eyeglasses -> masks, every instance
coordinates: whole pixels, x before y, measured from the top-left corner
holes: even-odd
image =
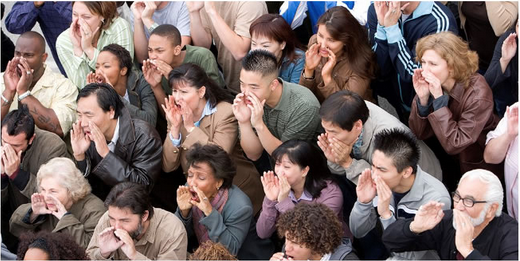
[[[474,206],[474,204],[481,203],[487,203],[487,201],[477,201],[470,198],[462,198],[458,192],[452,192],[452,198],[454,202],[454,203],[458,203],[461,199],[462,201],[464,206],[470,208]]]

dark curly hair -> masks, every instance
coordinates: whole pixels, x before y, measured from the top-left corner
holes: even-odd
[[[189,256],[189,260],[237,260],[237,258],[229,252],[229,251],[225,246],[220,243],[209,240],[200,245],[198,249],[191,255]]]
[[[282,214],[279,218],[276,225],[278,233],[281,237],[285,237],[296,244],[309,248],[312,252],[322,256],[335,250],[341,243],[343,231],[341,222],[335,213],[331,209],[324,205],[319,203],[313,203],[309,204],[297,204],[294,209],[288,211]]]
[[[17,260],[23,260],[28,249],[33,248],[37,248],[47,253],[49,257],[49,260],[88,260],[89,258],[86,253],[85,249],[78,245],[72,237],[71,235],[64,233],[52,233],[48,231],[42,231],[36,234],[32,233],[26,233],[21,236],[17,254]]]
[[[232,185],[233,179],[236,174],[236,168],[234,163],[227,152],[221,147],[215,144],[210,144],[202,145],[199,143],[195,143],[188,152],[186,156],[186,159],[189,167],[198,168],[200,163],[204,163],[208,164],[213,171],[213,174],[216,180],[222,180],[223,182],[221,189],[229,189]]]

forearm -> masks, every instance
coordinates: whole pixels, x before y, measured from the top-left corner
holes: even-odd
[[[256,128],[257,134],[258,132],[258,137],[261,143],[262,147],[266,150],[269,155],[271,155],[273,151],[277,148],[282,144],[282,141],[281,141],[272,135],[266,125],[265,125],[262,121],[261,126],[262,127]]]
[[[222,43],[231,53],[236,61],[240,61],[247,53],[249,51],[251,42],[250,38],[244,37],[237,34],[227,25],[220,15],[215,12],[208,12],[208,15]]]
[[[147,59],[148,57],[148,39],[146,38],[143,21],[140,19],[135,19],[134,24],[134,32],[133,37],[135,48],[135,53],[137,61],[140,62]]]
[[[498,164],[502,162],[505,158],[508,150],[511,143],[515,137],[510,137],[506,132],[498,137],[493,139],[489,141],[485,148],[484,153],[484,159],[486,163],[494,164]]]
[[[253,161],[258,160],[261,156],[264,148],[263,148],[261,143],[258,137],[255,133],[250,123],[244,123],[246,124],[239,123],[240,137],[240,143],[243,150],[247,157]]]
[[[2,119],[7,115],[9,111],[14,98],[14,92],[9,91],[6,89],[5,89],[2,94],[4,98],[5,98],[9,101],[7,102],[6,103],[3,99],[0,101],[1,105],[1,117]]]
[[[194,45],[204,47],[209,49],[211,46],[212,42],[212,38],[210,34],[204,29],[200,15],[200,11],[195,11],[197,12],[190,12],[190,25],[191,37]]]
[[[33,117],[35,121],[36,126],[41,129],[49,131],[55,133],[61,137],[63,137],[63,132],[58,118],[54,110],[44,107],[36,98],[31,95],[29,95],[21,101],[21,103],[27,105],[29,111]]]
[[[511,60],[507,60],[503,58],[499,58],[501,59],[499,61],[502,74],[504,74],[506,71],[510,61]]]
[[[38,18],[39,13],[39,9],[35,6],[33,2],[24,2],[20,1],[15,3],[11,10],[8,14],[5,20],[5,24],[6,28],[10,33],[17,34],[21,34],[25,32],[30,31],[34,26]]]

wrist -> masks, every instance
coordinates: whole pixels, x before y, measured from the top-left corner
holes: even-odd
[[[75,154],[73,155],[76,161],[84,161],[85,159],[85,154],[83,153],[79,154]]]
[[[459,249],[457,249],[462,256],[466,259],[473,250],[473,247],[471,243],[469,243],[471,244],[467,247]]]
[[[314,79],[314,69],[310,69],[306,67],[305,66],[304,73],[304,78],[309,79]]]
[[[409,230],[413,233],[415,234],[419,234],[423,232],[423,231],[420,230],[416,227],[415,220],[411,222],[409,226]]]
[[[143,24],[145,25],[147,29],[151,27],[155,22],[154,21],[151,17],[143,17],[142,20]]]
[[[392,215],[390,211],[388,210],[385,211],[381,214],[380,215],[381,219],[386,219],[384,220],[391,218]]]
[[[345,169],[349,168],[353,161],[353,160],[349,155],[346,160],[342,163],[340,165]]]

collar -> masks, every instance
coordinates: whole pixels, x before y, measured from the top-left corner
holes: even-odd
[[[141,239],[136,242],[135,245],[136,246],[146,245],[148,241],[148,243],[153,244],[155,241],[156,236],[156,232],[158,228],[158,223],[157,225],[158,220],[156,217],[157,211],[158,213],[157,208],[154,208],[154,214],[150,220],[150,223],[147,230]]]
[[[114,132],[113,137],[109,144],[107,145],[113,145],[115,148],[115,144],[116,145],[119,138],[120,117],[118,117],[116,127]]]
[[[296,199],[294,192],[291,189],[289,193],[289,197],[293,202],[298,203],[303,200],[311,202],[313,198],[305,189],[300,197],[301,198]]]
[[[272,109],[282,111],[289,106],[291,102],[290,99],[290,94],[291,90],[289,90],[289,84],[288,86],[284,80],[278,77],[278,79],[280,82],[282,86],[282,94],[280,100],[277,105]],[[263,106],[267,106],[267,107],[269,106],[265,105]]]
[[[321,261],[326,261],[330,260],[331,256],[331,253],[328,253],[324,255],[320,260]]]
[[[461,102],[463,98],[465,89],[462,83],[456,83],[449,94],[450,98],[451,97],[458,102],[461,103]],[[468,88],[470,88],[469,86]]]
[[[126,107],[122,107],[121,114],[118,119],[118,123],[120,124],[120,130],[122,130],[118,132],[119,137],[117,141],[123,145],[129,144],[135,141],[136,137],[135,132],[135,128],[134,126],[128,110]]]
[[[412,15],[412,19],[415,19],[422,16],[431,14],[432,12],[433,7],[434,3],[433,1],[421,1],[417,8],[415,9],[411,15]]]
[[[417,202],[421,200],[424,194],[424,189],[423,172],[419,165],[417,165],[417,171],[415,175],[415,179],[413,184],[409,191],[401,200],[401,202]]]
[[[205,116],[208,116],[216,112],[217,110],[216,106],[212,108],[210,104],[209,99],[206,103],[206,104],[200,118],[197,122],[194,123],[195,126],[200,127],[200,124],[202,120]]]
[[[43,88],[51,88],[53,87],[56,80],[56,77],[53,76],[53,72],[51,68],[45,64],[43,64],[44,68],[44,72],[41,77],[30,92],[34,93]]]

